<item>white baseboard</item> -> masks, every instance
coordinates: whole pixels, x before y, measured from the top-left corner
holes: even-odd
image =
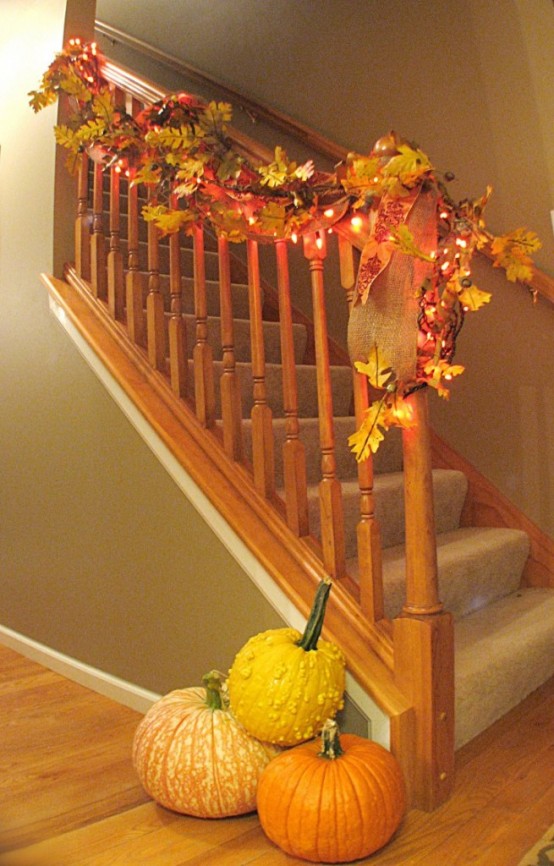
[[[22,655],[61,675],[119,703],[132,709],[145,713],[160,695],[86,664],[31,639],[0,624],[0,643],[16,651]]]

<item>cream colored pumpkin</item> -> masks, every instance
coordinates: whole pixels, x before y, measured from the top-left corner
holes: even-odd
[[[213,672],[204,678],[207,688],[190,688],[173,691],[155,703],[138,726],[133,742],[133,762],[143,787],[154,800],[166,808],[193,816],[215,818],[247,813],[255,809],[258,778],[268,762],[279,750],[252,737],[236,722],[221,699],[221,678]]]

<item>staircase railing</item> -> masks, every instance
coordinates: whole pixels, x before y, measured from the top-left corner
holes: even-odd
[[[289,533],[306,546],[306,562],[315,552],[342,594],[343,623],[331,625],[348,652],[347,631],[361,621],[367,639],[365,665],[386,674],[405,708],[392,722],[392,743],[406,771],[413,804],[431,810],[450,795],[453,784],[454,729],[453,634],[451,615],[442,610],[438,590],[428,418],[425,391],[418,391],[410,397],[415,425],[403,434],[406,519],[407,592],[403,611],[392,627],[384,615],[384,595],[379,528],[375,516],[371,457],[359,465],[358,585],[346,573],[343,503],[336,465],[331,353],[325,298],[325,269],[330,245],[339,258],[346,299],[351,302],[354,277],[352,235],[317,231],[304,236],[304,253],[311,283],[321,466],[319,487],[321,542],[310,536],[305,451],[299,434],[298,371],[295,361],[288,242],[279,239],[275,243],[285,437],[283,446],[284,504],[275,493],[273,412],[270,407],[262,323],[262,281],[258,245],[254,239],[246,242],[252,373],[252,454],[251,479],[258,496],[285,522]],[[153,222],[142,225],[138,192],[117,164],[110,166],[107,191],[103,166],[83,154],[79,163],[75,233],[75,267],[67,267],[66,279],[111,321],[120,341],[124,335],[132,348],[125,351],[152,370],[152,380],[166,379],[181,414],[192,413],[234,466],[244,464],[244,424],[234,330],[231,254],[225,237],[214,238],[199,224],[192,235],[194,279],[185,289],[193,294],[195,345],[188,348],[178,234],[169,239],[169,309],[166,313],[160,275],[160,232]],[[102,72],[114,88],[116,101],[134,115],[164,94],[158,88],[109,62]],[[222,362],[215,362],[208,338],[206,244],[218,253]],[[354,372],[355,413],[360,418],[369,403],[367,379]],[[268,154],[244,136],[229,134],[250,158],[267,159]],[[147,237],[147,280],[139,268],[139,238]],[[106,233],[102,213],[107,196],[110,228]],[[377,653],[381,667],[369,663],[370,653]],[[127,224],[126,245],[122,242],[122,216]]]

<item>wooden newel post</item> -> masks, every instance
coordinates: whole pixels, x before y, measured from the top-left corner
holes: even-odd
[[[319,487],[319,492],[321,515],[321,530],[324,565],[333,577],[342,577],[345,572],[345,550],[343,508],[341,486],[336,474],[335,444],[334,435],[332,394],[323,272],[326,253],[326,238],[323,232],[304,234],[304,253],[309,262],[312,290],[319,418],[322,478]]]
[[[404,432],[404,466],[406,521],[406,599],[401,616],[394,621],[395,678],[399,687],[412,701],[415,711],[415,739],[413,753],[411,800],[417,808],[431,810],[450,797],[454,782],[454,640],[452,615],[444,611],[439,598],[427,400],[426,391],[418,391],[410,397],[415,426]]]
[[[403,610],[406,614],[425,615],[441,612],[444,608],[439,598],[437,561],[430,440],[427,394],[426,390],[419,390],[409,397],[414,426],[403,431],[404,482],[405,486],[406,571],[406,598]]]

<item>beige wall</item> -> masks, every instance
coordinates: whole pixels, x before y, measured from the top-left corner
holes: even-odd
[[[25,94],[39,83],[40,76],[62,43],[65,0],[21,0],[0,4],[2,36],[1,112],[0,153],[0,344],[2,348],[0,434],[0,624],[94,666],[158,692],[197,682],[206,668],[228,666],[238,648],[251,633],[282,623],[227,551],[198,516],[109,397],[48,311],[46,294],[38,273],[52,270],[55,108],[33,116]],[[74,8],[83,23],[92,4],[80,0]]]
[[[499,233],[525,224],[539,233],[544,245],[537,262],[554,276],[554,238],[549,214],[554,205],[554,7],[550,0],[444,0],[339,0],[179,0],[132,0],[98,0],[98,17],[168,51],[301,120],[341,144],[361,151],[391,127],[421,145],[439,168],[455,170],[457,178],[451,189],[457,198],[480,194],[489,182],[496,188],[487,213],[490,227]],[[450,405],[432,399],[434,426],[547,532],[554,534],[554,452],[551,369],[554,351],[553,306],[543,302],[533,307],[524,288],[509,284],[490,268],[478,266],[479,285],[495,292],[489,309],[470,316],[459,340],[458,361],[466,364],[467,373],[454,383]],[[330,286],[327,299],[334,309],[329,321],[335,337],[344,339],[345,319],[341,293]],[[283,141],[280,133],[262,131],[265,143]],[[308,310],[309,300],[305,287],[299,287],[299,304]],[[158,79],[163,73],[150,63],[145,70]]]

